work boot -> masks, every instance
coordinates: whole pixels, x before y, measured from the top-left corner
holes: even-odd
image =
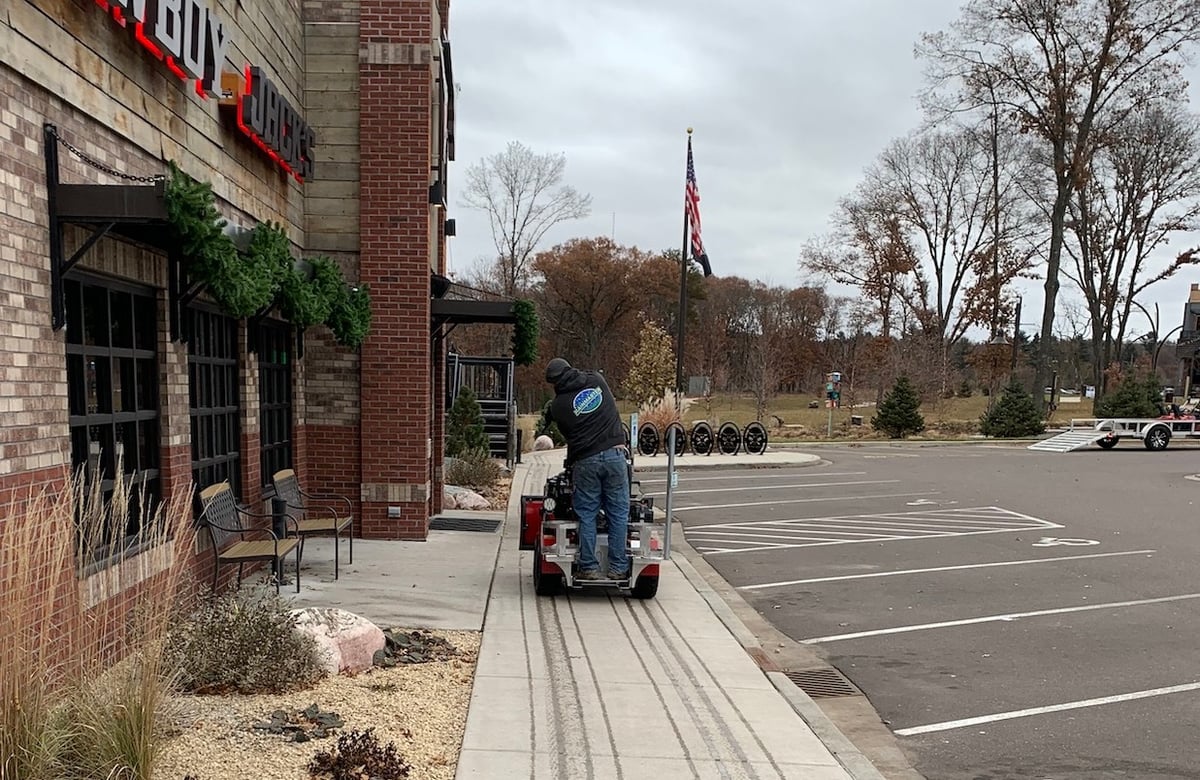
[[[627,568],[622,572],[610,572],[609,578],[613,580],[622,581],[629,580],[631,576],[631,568]]]
[[[576,580],[581,581],[603,581],[607,579],[598,569],[594,570],[582,571],[576,575]]]

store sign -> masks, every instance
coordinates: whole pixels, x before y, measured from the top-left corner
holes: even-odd
[[[196,92],[203,97],[217,97],[222,105],[235,109],[237,127],[274,161],[301,182],[312,175],[316,134],[258,66],[246,65],[243,80],[238,73],[224,70],[230,39],[225,25],[204,0],[95,0],[119,26],[130,29],[138,43],[182,80],[195,82]]]
[[[235,115],[238,128],[277,163],[301,182],[313,174],[316,134],[307,124],[303,117],[287,100],[276,86],[259,67],[247,65],[243,78],[228,73],[223,76],[222,85],[225,95],[221,101],[222,106],[227,106]]]
[[[134,37],[151,55],[160,60],[181,80],[194,81],[196,92],[204,97],[219,95],[216,90],[229,46],[229,36],[224,24],[208,5],[200,0],[95,0],[119,26],[132,28]]]

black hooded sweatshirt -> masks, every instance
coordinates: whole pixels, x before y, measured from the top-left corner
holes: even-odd
[[[625,436],[613,394],[602,375],[596,372],[568,368],[555,383],[556,395],[551,404],[550,415],[567,441],[567,462],[572,465],[582,459],[625,443]]]

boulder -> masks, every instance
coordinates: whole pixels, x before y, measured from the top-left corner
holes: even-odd
[[[478,493],[468,490],[464,490],[455,496],[456,509],[469,510],[488,510],[490,507],[490,501]]]
[[[554,449],[554,443],[552,438],[544,434],[539,436],[534,440],[533,447],[533,451],[545,451]]]
[[[453,509],[476,510],[486,510],[490,508],[489,501],[478,493],[467,488],[451,485],[444,485],[443,492],[443,510]]]
[[[297,619],[296,630],[313,637],[316,642],[326,669],[330,674],[346,673],[357,674],[372,667],[375,653],[385,647],[386,641],[382,629],[363,617],[341,609],[309,607],[292,611]]]

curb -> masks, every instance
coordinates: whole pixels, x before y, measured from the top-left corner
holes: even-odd
[[[864,754],[853,745],[812,699],[781,672],[763,672],[793,709],[810,728],[816,737],[826,746],[841,765],[854,780],[886,780]],[[672,531],[672,548],[683,553],[679,558],[672,555],[672,560],[721,621],[747,651],[756,650],[760,653],[764,652],[758,640],[735,613],[726,600],[711,587],[690,559],[698,555],[684,539],[682,526],[677,524],[678,536]],[[704,566],[709,565],[700,558],[697,562]]]
[[[773,450],[774,454],[787,456],[788,460],[775,460],[751,461],[746,460],[728,461],[712,459],[707,456],[692,456],[692,458],[704,457],[704,460],[685,459],[677,457],[675,463],[676,469],[682,471],[687,469],[760,469],[806,467],[826,462],[821,456],[797,452]],[[637,455],[634,460],[634,472],[659,471],[668,469],[665,456],[651,456]]]

